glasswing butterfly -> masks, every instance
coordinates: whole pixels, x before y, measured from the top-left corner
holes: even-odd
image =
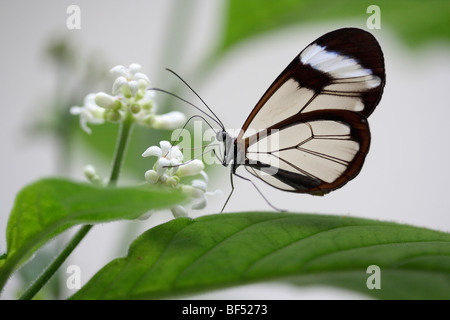
[[[385,71],[383,53],[376,39],[369,33],[361,29],[353,28],[343,28],[328,33],[315,40],[296,56],[268,88],[251,112],[236,139],[230,136],[220,120],[201,98],[197,95],[214,117],[205,114],[220,126],[221,130],[216,135],[216,139],[223,144],[223,153],[216,155],[224,166],[231,166],[231,179],[232,189],[222,209],[224,209],[234,190],[233,175],[249,181],[259,190],[252,181],[236,173],[237,168],[242,165],[253,175],[270,185],[284,191],[317,195],[323,195],[339,188],[357,176],[362,167],[370,145],[370,132],[367,118],[374,110],[381,98],[385,83]],[[275,207],[263,196],[270,206]]]

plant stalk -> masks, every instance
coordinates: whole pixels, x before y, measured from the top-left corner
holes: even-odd
[[[64,262],[85,236],[89,232],[93,225],[83,225],[80,229],[71,240],[64,250],[56,257],[53,261],[35,281],[19,298],[19,300],[29,300],[33,298],[40,290],[51,278],[54,274]]]
[[[33,298],[51,278],[64,262],[67,258],[84,238],[88,232],[92,229],[93,225],[83,225],[80,229],[70,241],[66,247],[52,262],[35,281],[19,298],[21,300],[29,300]],[[115,186],[118,180],[123,162],[133,123],[133,119],[131,114],[127,113],[127,117],[120,125],[119,133],[113,160],[112,168],[108,184],[108,186]]]

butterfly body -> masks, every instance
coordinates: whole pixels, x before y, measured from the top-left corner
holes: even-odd
[[[370,132],[367,118],[373,111],[381,98],[385,82],[384,58],[379,44],[371,34],[363,30],[354,28],[344,28],[327,33],[313,42],[297,55],[275,80],[252,110],[237,137],[233,138],[224,130],[217,134],[217,140],[222,141],[224,149],[222,163],[225,167],[231,164],[231,173],[236,175],[237,168],[242,165],[252,174],[275,188],[290,192],[322,195],[339,188],[359,174],[370,146]]]

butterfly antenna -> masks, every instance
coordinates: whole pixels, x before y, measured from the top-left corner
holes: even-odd
[[[168,68],[165,69],[174,75],[188,87],[199,99],[203,104],[216,119],[216,124],[217,122],[224,131],[225,128],[223,124],[219,118],[206,103],[194,89],[180,76],[174,71]]]
[[[161,92],[174,97],[188,104],[196,109],[202,113],[216,123],[222,128],[224,128],[222,122],[219,120],[213,117],[200,108],[194,104],[179,96],[175,94],[170,92],[163,89],[157,88],[150,88],[146,89],[149,90]]]
[[[215,128],[213,128],[211,124],[203,117],[200,115],[193,115],[187,120],[181,129],[180,132],[176,138],[177,139],[172,140],[171,145],[172,143],[172,146],[176,145],[179,141],[179,139],[183,130],[185,129],[190,121],[195,118],[199,118],[203,120],[215,133],[217,133]]]

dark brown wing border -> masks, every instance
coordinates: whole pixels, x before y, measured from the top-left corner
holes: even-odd
[[[276,188],[286,191],[301,193],[308,193],[318,195],[322,195],[341,187],[358,175],[362,167],[369,150],[370,144],[370,132],[367,120],[364,116],[354,112],[345,110],[318,110],[308,113],[295,115],[273,126],[268,130],[249,137],[244,140],[244,151],[245,153],[250,144],[260,140],[270,133],[272,129],[281,130],[300,123],[305,123],[323,120],[327,120],[339,122],[347,125],[350,129],[350,139],[358,143],[359,149],[353,158],[348,164],[346,169],[336,180],[331,183],[325,182],[310,176],[279,170],[271,176],[296,189],[294,190],[287,190],[279,188],[269,183],[263,179],[262,180]],[[249,172],[261,178],[249,169],[259,170],[264,172],[268,165],[260,162],[252,163],[247,161],[244,165]]]
[[[380,86],[361,93],[364,109],[359,113],[367,117],[372,113],[380,101],[384,87],[386,78],[383,53],[377,41],[372,34],[361,29],[355,28],[343,28],[327,33],[311,43],[310,45],[317,44],[325,47],[330,51],[354,58],[360,65],[368,69],[372,70],[373,74],[378,76],[382,82]],[[300,60],[300,56],[303,51],[293,59],[293,60],[281,73],[270,86],[260,99],[247,118],[237,139],[240,140],[256,115],[263,107],[269,98],[289,79],[293,79],[299,83],[299,87],[303,87],[311,89],[318,93],[328,84],[332,83],[333,79],[330,75],[314,69],[308,65],[303,64]]]

